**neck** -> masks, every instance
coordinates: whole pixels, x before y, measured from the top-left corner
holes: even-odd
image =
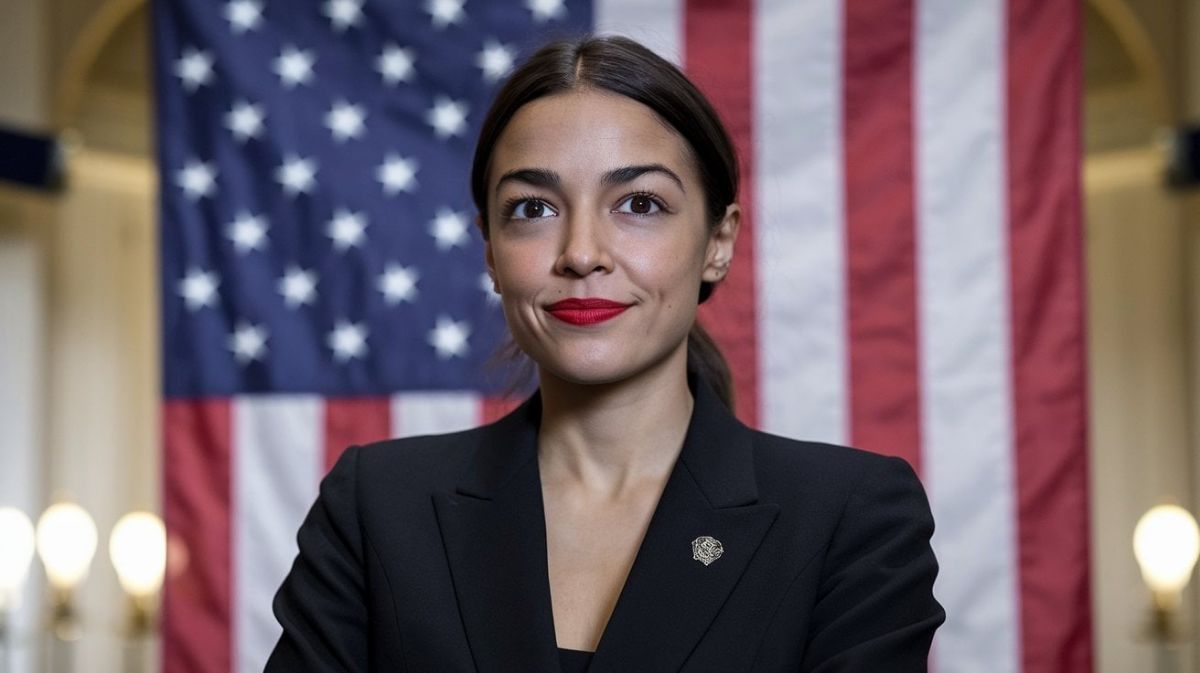
[[[616,496],[646,481],[665,482],[680,452],[692,412],[693,398],[686,382],[686,346],[656,366],[632,379],[607,384],[589,385],[573,383],[544,372],[539,373],[542,395],[542,416],[539,434],[539,461],[543,479],[566,480],[581,483],[589,489]]]

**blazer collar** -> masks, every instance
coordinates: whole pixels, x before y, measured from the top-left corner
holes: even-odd
[[[617,673],[630,670],[678,671],[701,639],[745,571],[778,514],[778,504],[758,504],[754,474],[752,433],[729,413],[707,385],[690,378],[695,405],[680,457],[672,470],[589,669],[591,673]],[[516,670],[545,673],[559,672],[549,583],[544,513],[537,457],[537,431],[542,408],[537,394],[511,414],[476,433],[475,457],[453,493],[437,493],[432,496],[467,640],[479,673],[494,673]],[[693,542],[705,535],[722,543],[723,553],[708,565],[693,558]]]
[[[758,494],[754,470],[752,432],[727,409],[709,384],[689,371],[688,382],[694,398],[694,407],[679,458],[712,507],[720,508],[741,506],[757,502]],[[537,454],[537,441],[542,409],[539,391],[511,413],[480,431],[472,462],[457,484],[458,493],[490,500]]]

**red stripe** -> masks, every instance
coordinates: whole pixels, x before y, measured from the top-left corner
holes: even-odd
[[[391,426],[390,398],[362,397],[360,398],[328,398],[325,402],[325,448],[326,468],[327,472],[350,445],[360,445],[385,439],[396,435]]]
[[[1008,49],[1007,76],[1012,339],[1022,642],[1024,673],[1082,673],[1092,671],[1091,600],[1089,588],[1088,493],[1086,453],[1086,392],[1081,187],[1081,18],[1078,0],[1009,0],[1007,22]]]
[[[702,88],[721,116],[737,148],[741,179],[739,201],[742,208],[742,220],[730,273],[710,299],[699,309],[703,324],[721,348],[730,365],[735,386],[737,416],[753,427],[758,421],[758,350],[754,220],[751,196],[754,192],[754,145],[753,108],[755,76],[753,58],[753,2],[749,0],[687,0],[685,10],[684,40],[685,44],[684,62],[690,75]]]
[[[197,400],[189,401],[164,401],[162,409],[164,452],[164,519],[169,535],[168,571],[164,589],[162,627],[162,664],[164,673],[226,673],[232,669],[231,626],[231,517],[230,506],[231,411],[227,400]]]
[[[848,331],[849,401],[852,442],[857,446],[907,459],[917,470],[920,466],[920,419],[915,248],[913,116],[913,0],[847,0],[845,6],[844,75],[844,116]]]
[[[487,424],[498,420],[519,406],[525,399],[514,397],[485,397],[481,400],[480,407],[480,424]]]

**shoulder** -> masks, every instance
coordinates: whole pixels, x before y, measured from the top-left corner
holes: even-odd
[[[353,477],[366,497],[379,488],[391,493],[427,494],[434,491],[452,489],[456,481],[464,472],[485,431],[486,426],[457,432],[390,439],[348,447],[334,468],[335,472],[341,469],[352,471]]]
[[[914,470],[905,460],[851,447],[827,443],[792,439],[753,430],[755,469],[761,493],[767,500],[806,502],[820,500],[831,506],[845,505],[853,495],[869,497],[873,494],[882,499],[895,490],[911,492],[924,499],[924,492]]]
[[[819,476],[825,479],[837,481],[854,481],[868,473],[876,471],[905,471],[908,465],[906,461],[857,448],[829,443],[793,439],[758,431],[752,431],[756,464],[760,473],[767,472],[794,475],[804,474],[810,477]]]

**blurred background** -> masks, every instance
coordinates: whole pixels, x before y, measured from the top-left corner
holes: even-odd
[[[88,672],[115,671],[131,665],[127,600],[109,560],[109,531],[127,511],[159,511],[160,487],[156,181],[149,12],[138,0],[6,0],[0,4],[0,129],[59,138],[65,151],[63,188],[0,182],[0,506],[18,507],[35,520],[48,504],[67,497],[86,506],[99,530],[98,554],[74,601],[81,629],[69,669]],[[1151,598],[1133,555],[1132,535],[1139,516],[1156,504],[1172,502],[1196,512],[1200,504],[1200,183],[1167,179],[1174,151],[1200,126],[1200,2],[1193,0],[1088,0],[1084,1],[1085,75],[1084,161],[1089,390],[1092,569],[1095,670],[1105,673],[1148,671],[1165,664],[1152,636]],[[44,572],[35,560],[19,606],[9,624],[18,671],[52,670],[43,627],[52,616]],[[1176,626],[1184,640],[1171,648],[1178,670],[1200,671],[1200,603],[1188,588]],[[152,633],[134,657],[152,668],[157,654]]]

